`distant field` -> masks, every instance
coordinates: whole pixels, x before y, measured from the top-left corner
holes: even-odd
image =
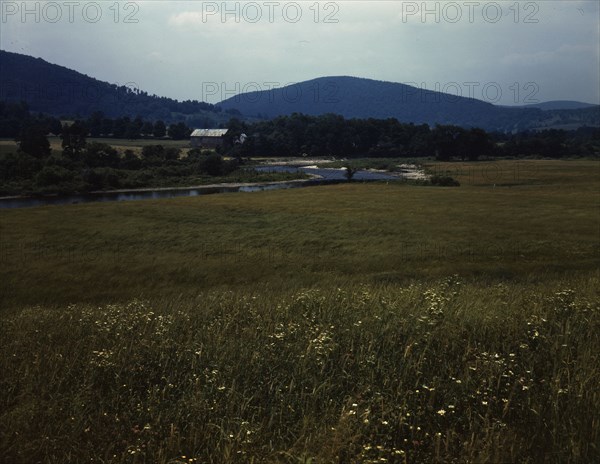
[[[190,144],[189,140],[174,140],[138,139],[134,140],[107,138],[97,138],[89,137],[86,142],[96,142],[108,144],[122,151],[127,149],[131,149],[135,152],[141,152],[141,148],[148,145],[162,145],[165,147],[172,147],[181,149],[185,153],[190,148]],[[16,152],[17,144],[13,139],[0,139],[0,153],[5,152]],[[48,137],[52,150],[62,150],[60,137]]]
[[[351,184],[249,194],[245,193],[139,202],[91,204],[2,211],[2,276],[4,304],[71,302],[122,299],[144,295],[193,294],[202,289],[218,288],[297,287],[340,281],[383,283],[442,277],[452,274],[490,278],[543,278],[545,274],[597,270],[599,225],[598,162],[527,161],[494,163],[448,164],[429,165],[429,169],[451,172],[463,185],[455,189],[394,184]]]
[[[456,177],[462,186],[446,188],[394,183],[355,183],[298,189],[133,202],[85,204],[0,211],[1,308],[0,313],[0,454],[7,462],[197,463],[539,463],[600,463],[600,271],[600,162],[591,161],[503,161],[486,163],[428,163],[427,170]]]

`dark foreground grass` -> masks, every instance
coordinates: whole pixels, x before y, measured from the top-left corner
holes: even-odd
[[[530,285],[482,285],[452,277],[424,285],[316,289],[285,294],[213,292],[190,299],[135,301],[126,304],[31,307],[2,318],[0,422],[0,455],[9,463],[248,463],[252,462],[311,463],[453,463],[591,463],[600,460],[600,358],[599,275]]]
[[[511,179],[501,183],[478,163],[474,171],[453,172],[462,187],[446,188],[391,184],[352,184],[281,191],[168,200],[47,207],[0,212],[2,294],[0,356],[0,457],[9,463],[276,463],[454,462],[487,463],[588,463],[600,461],[600,311],[598,162],[525,162],[515,175],[509,162],[495,164]]]

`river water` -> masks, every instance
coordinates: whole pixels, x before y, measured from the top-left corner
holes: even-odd
[[[345,169],[340,169],[309,167],[281,166],[274,165],[272,166],[258,166],[253,168],[260,172],[296,172],[301,171],[318,177],[302,182],[286,182],[258,184],[235,186],[214,186],[187,188],[161,189],[147,189],[135,191],[122,191],[65,195],[55,195],[31,197],[19,197],[0,199],[0,208],[19,208],[52,205],[74,204],[94,202],[121,201],[126,201],[150,199],[161,199],[179,197],[191,197],[219,193],[242,192],[251,192],[311,186],[345,181]],[[398,176],[380,172],[364,171],[357,171],[352,178],[361,181],[388,180],[399,180]]]

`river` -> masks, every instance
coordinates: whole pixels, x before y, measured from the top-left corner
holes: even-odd
[[[249,184],[227,184],[181,188],[166,188],[127,190],[65,195],[55,195],[24,197],[14,197],[0,198],[0,208],[18,208],[53,205],[76,204],[94,202],[121,201],[128,201],[150,199],[161,199],[179,197],[192,197],[209,194],[239,192],[253,192],[270,190],[285,189],[342,182],[346,180],[345,169],[321,168],[314,166],[306,166],[302,167],[294,166],[271,165],[267,166],[257,166],[252,168],[260,172],[295,172],[302,171],[314,177],[310,180]],[[360,181],[393,180],[400,180],[402,176],[376,171],[361,170],[354,174],[353,179]]]

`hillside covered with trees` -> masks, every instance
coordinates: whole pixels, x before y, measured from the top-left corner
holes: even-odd
[[[237,111],[222,112],[220,107],[207,103],[194,100],[180,101],[155,95],[150,95],[137,87],[135,83],[112,84],[104,82],[59,65],[48,63],[42,59],[0,50],[0,67],[1,71],[0,92],[0,100],[16,102],[26,101],[32,111],[70,119],[87,117],[96,112],[101,112],[110,118],[127,117],[134,118],[139,114],[150,120],[163,120],[167,122],[184,122],[190,126],[211,127],[227,121],[232,115],[237,115]]]
[[[218,103],[224,110],[236,109],[246,116],[268,118],[299,113],[315,116],[327,114],[337,114],[347,118],[366,119],[370,118],[383,119],[394,118],[403,123],[454,125],[468,128],[479,127],[488,130],[514,133],[537,128],[553,128],[561,124],[573,129],[584,126],[600,126],[600,106],[592,106],[585,108],[544,110],[533,107],[507,107],[495,105],[478,99],[422,89],[399,83],[344,76],[319,78],[269,90],[263,90],[237,95]],[[469,89],[460,89],[467,93]]]
[[[535,129],[553,128],[574,129],[586,126],[600,127],[600,106],[591,106],[575,102],[548,102],[537,105],[518,107],[504,107],[463,95],[474,89],[462,89],[463,96],[423,89],[404,84],[344,76],[324,77],[272,89],[244,93],[234,96],[215,105],[194,100],[180,101],[147,93],[132,83],[113,84],[101,81],[62,66],[49,63],[39,58],[8,52],[0,51],[1,80],[0,85],[0,100],[16,103],[25,100],[31,111],[65,119],[84,119],[100,113],[107,118],[141,118],[152,121],[163,120],[166,124],[183,123],[190,127],[221,127],[233,117],[246,121],[266,120],[298,113],[313,116],[336,114],[348,119],[395,119],[402,123],[459,126],[465,128],[479,127],[486,130],[515,133]]]

